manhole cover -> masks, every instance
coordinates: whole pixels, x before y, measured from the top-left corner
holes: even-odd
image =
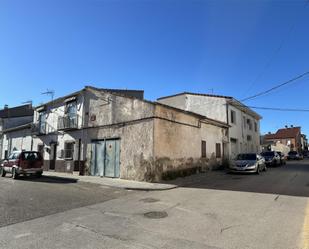
[[[139,200],[146,203],[152,203],[160,201],[160,200],[153,198],[146,198]]]
[[[146,217],[152,219],[159,219],[166,218],[168,216],[167,212],[163,211],[151,211],[153,212],[148,212],[143,215]]]

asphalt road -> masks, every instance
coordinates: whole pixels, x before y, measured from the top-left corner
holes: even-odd
[[[225,190],[249,192],[264,193],[283,195],[298,196],[309,197],[309,159],[298,161],[288,161],[286,165],[275,167],[269,167],[267,172],[261,172],[261,175],[236,173],[230,174],[223,171],[215,171],[204,174],[190,176],[182,179],[177,179],[171,182],[183,187],[198,188],[206,189]]]
[[[0,229],[0,249],[22,249],[26,248],[37,249],[100,249],[104,248],[153,249],[161,248],[168,249],[238,249],[242,248],[251,249],[309,249],[309,186],[309,159],[298,162],[290,162],[284,166],[270,169],[260,175],[251,175],[229,174],[223,171],[215,171],[179,179],[171,182],[181,184],[179,188],[163,191],[135,191],[129,192],[88,184],[84,184],[48,178],[13,181],[9,178],[0,179],[0,197],[1,209],[0,218],[3,225]],[[4,224],[17,223],[8,226]]]
[[[56,213],[72,209],[90,205],[110,200],[127,194],[128,192],[123,190],[110,188],[99,185],[87,183],[79,183],[73,180],[64,178],[55,178],[43,176],[42,178],[30,177],[23,177],[17,180],[13,180],[8,174],[5,178],[0,178],[0,227]]]

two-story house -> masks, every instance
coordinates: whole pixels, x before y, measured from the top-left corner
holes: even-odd
[[[158,102],[161,103],[188,111],[194,112],[212,119],[229,124],[228,135],[228,140],[224,145],[225,150],[229,152],[230,158],[234,158],[238,153],[253,152],[260,152],[260,121],[262,117],[257,113],[232,97],[208,94],[203,94],[184,92],[179,94],[163,97],[158,99]]]
[[[303,148],[302,147],[302,140],[301,127],[294,127],[293,125],[289,127],[285,125],[285,128],[280,129],[275,133],[269,133],[264,136],[264,141],[267,142],[280,142],[280,143],[289,147],[291,151],[293,151],[302,152]]]
[[[33,148],[39,150],[43,154],[45,170],[53,170],[67,172],[78,171],[82,174],[87,174],[96,176],[119,177],[125,179],[155,181],[171,173],[179,171],[192,171],[207,167],[213,163],[220,163],[224,153],[223,144],[227,142],[227,133],[228,125],[224,122],[214,120],[199,114],[183,110],[162,104],[143,100],[143,91],[103,89],[91,87],[86,87],[80,91],[59,98],[35,108],[33,131]]]
[[[4,109],[0,110],[0,159],[4,159],[8,157],[11,152],[15,150],[30,150],[32,145],[31,129],[32,125],[34,111],[31,105],[24,105],[10,108],[6,106]]]

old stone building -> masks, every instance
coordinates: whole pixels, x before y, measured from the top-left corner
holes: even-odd
[[[209,94],[204,94],[186,92],[160,98],[159,97],[158,102],[178,108],[196,113],[225,123],[229,126],[228,131],[228,139],[224,145],[226,151],[228,151],[230,158],[234,158],[239,153],[260,152],[261,148],[260,143],[260,121],[262,117],[254,111],[233,97]]]
[[[125,179],[156,181],[167,175],[177,172],[195,171],[213,165],[220,164],[226,152],[223,144],[227,142],[227,134],[228,124],[208,118],[202,115],[179,109],[162,104],[143,100],[143,91],[100,89],[92,87],[86,87],[82,90],[40,106],[35,109],[33,131],[33,148],[42,152],[45,162],[45,170],[53,170],[67,172],[77,171],[81,173],[97,176],[118,177]]]

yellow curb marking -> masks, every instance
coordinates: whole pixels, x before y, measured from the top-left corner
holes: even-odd
[[[300,248],[303,249],[309,249],[309,201],[308,199],[305,212],[305,216],[304,220],[302,236]]]

